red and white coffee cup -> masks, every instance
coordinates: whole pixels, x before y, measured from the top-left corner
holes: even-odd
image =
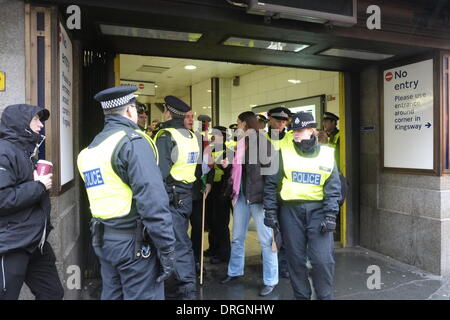
[[[50,162],[45,160],[39,160],[37,163],[37,169],[36,169],[39,176],[47,175],[52,172],[53,166],[54,165]]]

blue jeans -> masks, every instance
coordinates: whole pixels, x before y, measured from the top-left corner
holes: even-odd
[[[250,216],[254,219],[260,245],[262,249],[263,263],[263,279],[264,285],[274,285],[278,284],[278,265],[277,252],[272,252],[272,229],[264,225],[264,211],[261,203],[255,204],[247,204],[245,197],[241,193],[234,208],[233,221],[232,241],[231,246],[231,254],[228,267],[228,276],[240,276],[244,274],[245,254],[245,242]]]

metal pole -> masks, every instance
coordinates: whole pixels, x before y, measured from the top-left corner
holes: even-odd
[[[203,193],[202,198],[202,219],[201,236],[202,234],[201,242],[200,261],[200,285],[203,285],[203,267],[204,257],[203,253],[204,249],[204,234],[205,214],[205,193]]]

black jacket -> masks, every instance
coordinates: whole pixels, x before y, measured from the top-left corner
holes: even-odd
[[[282,201],[279,197],[279,188],[284,175],[282,156],[282,152],[279,152],[279,168],[277,173],[272,175],[267,176],[264,188],[264,199],[263,206],[266,211],[277,211],[280,205],[290,203],[299,202],[297,201]],[[325,183],[324,186],[323,213],[327,214],[333,214],[337,215],[339,212],[339,202],[341,198],[341,182],[336,164],[334,167],[330,176]],[[296,151],[300,155],[309,157],[313,157],[317,156],[320,146],[316,144],[307,152],[303,152],[299,149],[297,144],[295,144]],[[301,163],[298,164],[301,168]]]
[[[272,155],[273,156],[275,152],[273,149],[272,145],[263,134],[259,132],[256,136],[256,141],[252,140],[247,137],[245,156],[245,162],[243,166],[241,182],[242,186],[242,191],[246,199],[249,204],[262,203],[263,201],[263,192],[266,176],[264,173],[263,168],[271,166],[271,160],[268,156]],[[265,149],[260,149],[265,145]],[[266,159],[263,158],[263,153]]]
[[[0,125],[0,254],[19,248],[32,252],[36,249],[42,236],[45,224],[47,237],[51,229],[50,218],[50,212],[51,208],[49,195],[42,183],[34,181],[33,172],[35,168],[36,161],[32,156],[38,142],[42,139],[40,135],[31,131],[29,125],[33,117],[44,108],[25,105],[14,105],[6,108],[3,112]]]
[[[107,115],[105,118],[105,127],[94,139],[89,147],[94,147],[98,145],[112,134],[118,131],[124,130],[127,134],[118,145],[112,157],[112,165],[117,175],[132,189],[133,197],[130,213],[126,217],[104,220],[103,223],[108,226],[119,229],[126,229],[135,227],[137,218],[140,217],[144,225],[148,231],[151,239],[157,248],[165,252],[169,251],[173,248],[175,239],[174,236],[171,215],[169,209],[169,200],[163,184],[161,174],[155,160],[153,152],[148,142],[140,135],[134,131],[139,127],[130,120],[120,115]]]

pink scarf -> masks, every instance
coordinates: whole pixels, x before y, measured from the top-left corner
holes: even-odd
[[[232,192],[232,204],[234,207],[239,197],[241,181],[242,173],[242,164],[245,152],[245,136],[239,140],[237,144],[237,148],[235,156],[233,160],[232,172],[231,175],[233,191]]]

